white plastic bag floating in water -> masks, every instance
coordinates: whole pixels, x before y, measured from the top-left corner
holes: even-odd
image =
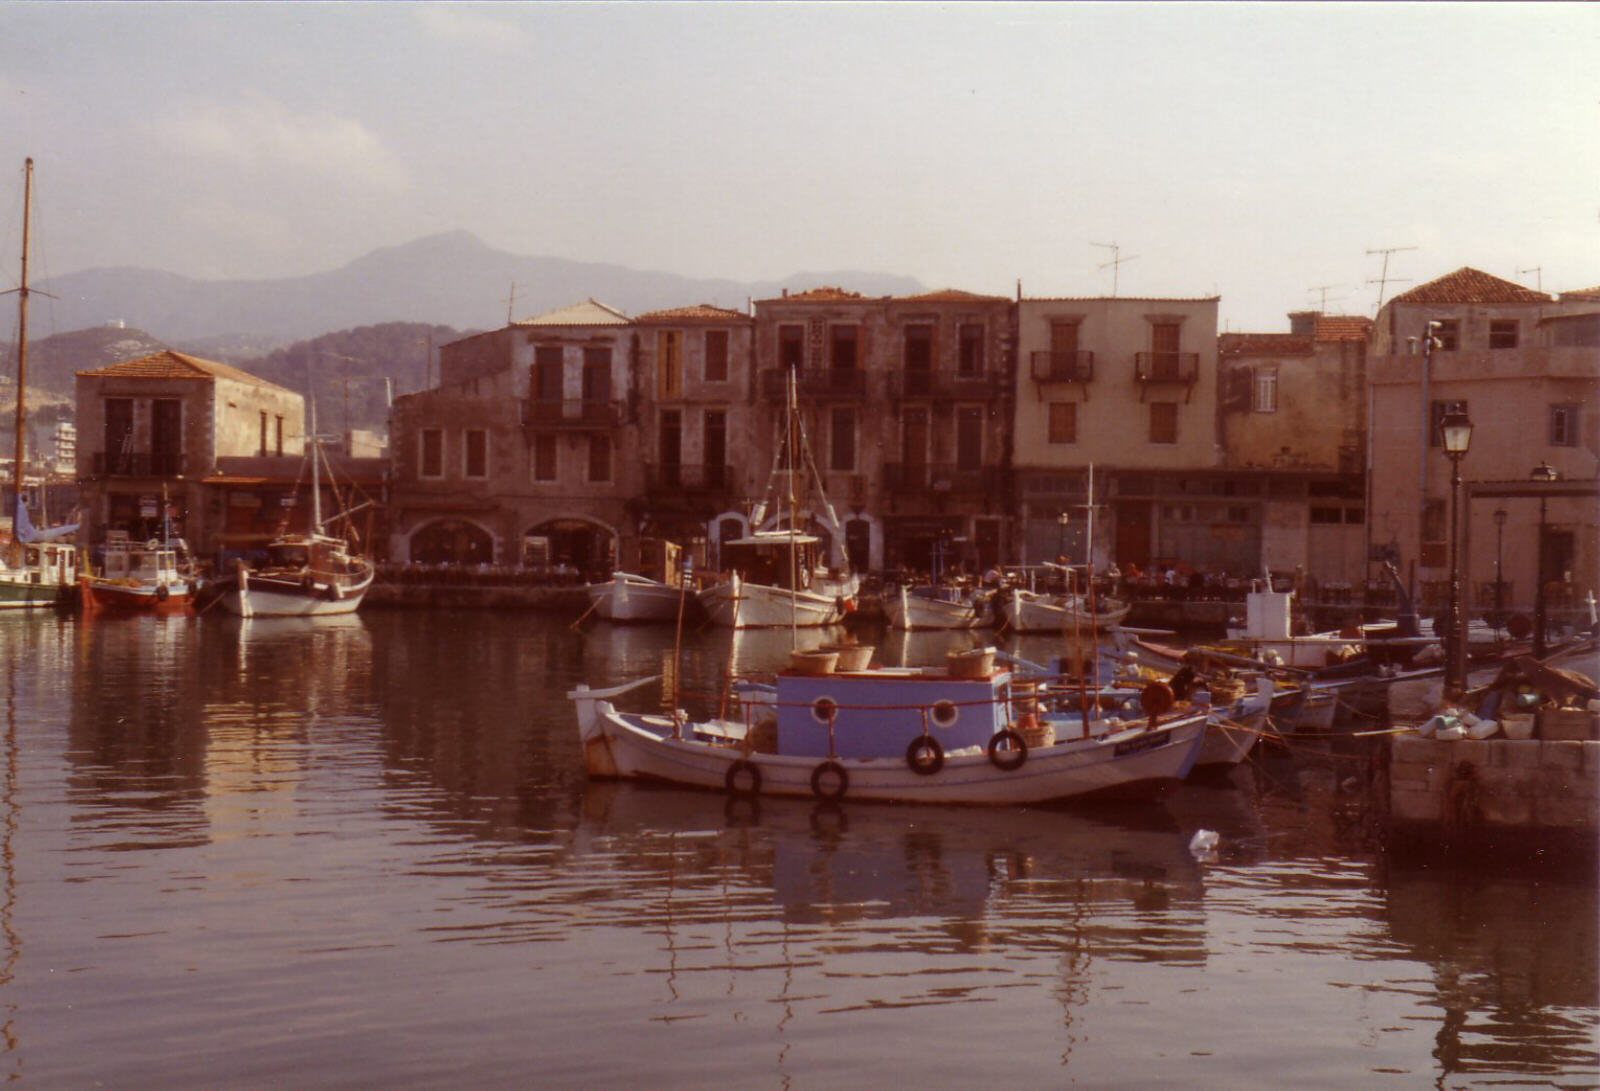
[[[1219,835],[1216,831],[1201,829],[1195,833],[1189,845],[1190,852],[1197,858],[1204,860],[1214,860],[1216,848],[1220,840]]]

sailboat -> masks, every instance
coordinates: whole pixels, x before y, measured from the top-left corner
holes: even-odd
[[[700,603],[711,622],[738,629],[768,627],[814,627],[837,623],[853,608],[859,589],[859,578],[841,558],[842,528],[823,488],[821,475],[811,454],[798,409],[795,376],[791,370],[784,423],[766,491],[751,516],[752,534],[722,544],[723,576],[698,592]],[[823,562],[820,537],[802,531],[795,479],[801,472],[809,475],[826,524],[832,532],[833,564]],[[774,528],[761,529],[772,509]]]
[[[13,487],[15,502],[11,542],[0,561],[0,609],[17,609],[70,606],[77,583],[77,554],[75,545],[61,540],[76,532],[76,525],[41,530],[34,527],[28,513],[23,493],[24,470],[26,458],[26,400],[28,276],[33,160],[25,159],[24,205],[18,328]]]
[[[268,563],[253,570],[240,560],[234,572],[223,577],[214,585],[224,611],[242,617],[268,616],[291,617],[323,616],[355,613],[374,578],[375,570],[369,559],[351,552],[346,538],[330,536],[323,521],[320,470],[326,468],[332,478],[320,437],[314,434],[308,440],[313,515],[309,534],[282,534],[267,545]],[[337,518],[347,523],[350,511],[342,511]],[[312,430],[315,434],[315,402],[312,406]]]

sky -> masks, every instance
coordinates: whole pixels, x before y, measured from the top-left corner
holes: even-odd
[[[32,280],[98,266],[137,265],[204,279],[255,279],[312,274],[436,232],[465,229],[496,249],[710,277],[776,278],[803,271],[860,269],[913,276],[929,287],[1024,295],[1219,296],[1223,329],[1284,331],[1290,310],[1373,314],[1389,247],[1387,297],[1465,265],[1551,292],[1600,285],[1600,4],[1271,4],[155,3],[4,0],[0,15],[0,284],[17,279],[23,157],[36,160]]]

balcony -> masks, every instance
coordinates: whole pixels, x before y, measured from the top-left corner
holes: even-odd
[[[644,464],[646,492],[656,493],[661,491],[680,490],[690,493],[724,493],[729,490],[733,475],[731,467],[723,464],[694,464],[649,462]]]
[[[884,486],[886,490],[906,495],[921,495],[938,494],[968,496],[990,494],[998,491],[1000,484],[1000,471],[998,467],[988,466],[964,469],[949,463],[927,463],[923,464],[885,463],[884,468]]]
[[[1086,350],[1071,351],[1036,351],[1031,354],[1031,377],[1039,382],[1067,382],[1086,383],[1093,379],[1094,352]]]
[[[858,368],[825,368],[821,369],[802,369],[797,372],[797,386],[799,396],[815,399],[860,399],[866,394],[866,372]],[[783,401],[787,397],[788,368],[764,369],[761,374],[761,393],[764,400]]]
[[[522,426],[534,430],[607,430],[619,426],[622,421],[621,404],[613,401],[582,399],[545,400],[529,399],[522,402]]]
[[[180,452],[94,452],[92,460],[92,474],[98,477],[175,477],[184,474],[184,460]]]
[[[974,399],[989,399],[1001,394],[1005,386],[1003,376],[994,372],[958,373],[924,370],[897,370],[888,373],[888,393],[892,399],[925,398],[953,400]]]
[[[1137,382],[1148,384],[1170,383],[1175,384],[1193,384],[1198,377],[1199,353],[1165,352],[1140,352],[1135,355],[1135,378]]]

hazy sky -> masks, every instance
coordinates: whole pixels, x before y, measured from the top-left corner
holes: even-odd
[[[1382,259],[1365,251],[1396,246],[1389,275],[1421,282],[1467,264],[1532,286],[1561,291],[1600,284],[1600,5],[1588,4],[775,4],[5,3],[0,18],[0,283],[15,283],[24,156],[36,159],[35,279],[99,265],[141,265],[204,278],[274,277],[331,269],[376,248],[459,227],[502,249],[707,276],[774,277],[804,270],[856,268],[912,275],[930,286],[1033,295],[1111,294],[1110,243],[1121,244],[1120,295],[1219,295],[1229,329],[1282,330],[1285,312],[1326,302],[1330,312],[1372,313]]]

